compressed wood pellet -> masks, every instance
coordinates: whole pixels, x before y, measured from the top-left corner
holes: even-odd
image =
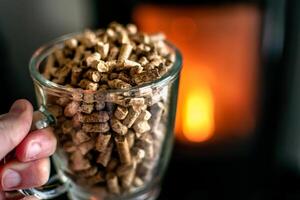
[[[140,40],[145,44],[149,44],[150,43],[150,39],[149,35],[148,35],[144,33],[140,34]]]
[[[71,133],[71,132],[73,129],[73,124],[71,120],[65,120],[62,124],[61,126],[62,130],[63,133],[66,134]]]
[[[105,150],[105,151],[100,153],[97,159],[97,163],[99,163],[103,165],[105,167],[106,167],[111,158],[112,151],[113,149],[113,145],[114,147],[113,143],[110,143],[106,149]]]
[[[145,44],[141,43],[142,44],[137,45],[135,50],[137,55],[140,56],[145,56],[143,55],[146,50],[145,48]]]
[[[115,31],[117,37],[114,39],[117,40],[120,44],[129,43],[129,38],[127,32],[122,25],[116,23],[116,25],[113,24],[115,23],[111,23],[111,26],[110,24],[111,29]]]
[[[117,106],[116,111],[115,109],[114,115],[118,120],[122,120],[126,118],[124,117],[126,117],[128,113],[128,109],[124,107],[120,106]]]
[[[95,109],[99,111],[100,110],[104,109],[105,105],[105,102],[103,101],[97,101],[95,104]]]
[[[131,53],[133,48],[131,44],[127,43],[123,43],[125,44],[122,44],[118,58],[119,61],[126,60],[128,59]]]
[[[61,129],[61,125],[68,119],[66,117],[62,115],[62,116],[57,117],[56,122],[57,127],[60,129]]]
[[[106,73],[100,73],[100,80],[102,83],[106,83],[108,80],[108,74]],[[100,87],[99,86],[99,88],[100,88]],[[106,89],[107,89],[107,88],[106,87]]]
[[[165,128],[160,128],[162,129],[158,128],[157,129],[151,132],[151,133],[156,140],[158,141],[162,141],[164,139],[165,133],[166,132]]]
[[[138,61],[138,56],[135,54],[131,54],[128,59],[132,61],[138,62],[136,61]]]
[[[86,79],[82,79],[79,83],[78,85],[82,88],[88,90],[96,91],[97,90],[99,85],[98,84],[93,82]]]
[[[79,145],[78,148],[81,154],[84,155],[88,153],[88,152],[94,148],[95,144],[96,143],[92,140],[91,140],[84,142]]]
[[[151,60],[151,62],[145,65],[144,68],[146,71],[149,71],[154,69],[162,65],[163,65],[163,60],[158,58]]]
[[[86,103],[93,103],[94,101],[94,97],[93,93],[89,93],[88,92],[84,93],[83,97],[83,101]]]
[[[112,72],[111,74],[110,72],[109,79],[112,80],[118,78],[118,73],[116,73]]]
[[[65,82],[66,77],[68,76],[71,71],[71,67],[69,65],[65,65],[65,66],[56,70],[54,75],[55,79],[51,80],[54,82],[58,84],[64,84]]]
[[[159,94],[157,94],[153,92],[153,94],[145,97],[145,103],[149,106],[152,106],[157,103],[161,101],[162,100],[162,96]],[[151,111],[151,107],[150,108],[149,110]]]
[[[147,121],[138,121],[140,122],[136,122],[133,126],[134,131],[138,133],[143,133],[149,131],[151,128]]]
[[[98,42],[95,48],[96,48],[96,51],[100,53],[102,59],[106,59],[108,55],[109,51],[109,45],[110,47],[109,43]]]
[[[133,109],[138,112],[143,108],[145,100],[144,98],[134,97],[136,98],[118,98],[118,96],[116,95],[111,95],[108,99],[107,97],[107,101],[110,101],[116,104],[120,105],[124,107],[128,107],[132,106]]]
[[[119,49],[118,48],[114,46],[114,47],[111,48],[107,59],[108,61],[115,60],[117,58],[119,51]]]
[[[76,151],[77,149],[73,142],[69,141],[68,141],[64,143],[63,146],[64,151],[68,152],[69,153]]]
[[[90,123],[103,122],[107,122],[109,120],[109,116],[107,112],[105,111],[96,111],[98,112],[94,112],[90,114],[81,114],[80,119],[81,122],[84,123]]]
[[[65,97],[60,97],[56,99],[55,103],[63,107],[65,107],[71,100],[69,98]]]
[[[119,177],[123,176],[127,174],[131,171],[136,169],[136,165],[134,162],[133,164],[127,165],[121,165],[116,169],[116,173],[118,177]]]
[[[83,113],[89,114],[92,113],[93,109],[94,111],[94,104],[90,103],[82,103],[82,105],[80,107],[79,111]]]
[[[111,138],[111,134],[110,133],[106,134],[104,134],[100,133],[97,138],[96,143],[96,150],[100,152],[104,152],[106,149],[108,145]]]
[[[144,136],[144,133],[136,132],[135,133],[136,138],[140,138],[143,134]]]
[[[91,139],[89,135],[83,131],[81,130],[77,130],[79,131],[75,131],[72,135],[72,137],[74,144],[80,144],[84,142],[89,141]]]
[[[99,87],[98,91],[103,91],[104,92],[110,89],[108,85],[106,84],[101,84]]]
[[[54,56],[52,55],[50,55],[47,59],[45,66],[44,73],[43,71],[43,75],[46,79],[50,79],[53,75],[54,76],[55,73],[57,69],[58,68],[54,67]]]
[[[109,27],[106,31],[107,34],[109,38],[113,41],[115,41],[117,38],[117,34],[110,28]]]
[[[81,159],[77,161],[73,161],[70,165],[71,169],[75,171],[80,171],[89,169],[91,167],[90,162],[86,159]]]
[[[109,192],[111,192],[113,194],[119,194],[120,192],[119,183],[118,185],[118,180],[117,176],[113,173],[108,173],[106,176],[107,186],[109,190]]]
[[[75,54],[73,60],[75,62],[79,63],[84,53],[85,47],[82,45],[81,45],[77,48],[76,49]]]
[[[150,107],[150,109],[152,113],[152,116],[150,120],[150,125],[152,130],[155,131],[157,128],[161,119],[162,114],[164,110],[164,104],[160,102],[157,103]]]
[[[143,134],[139,139],[137,142],[136,146],[140,148],[145,150],[145,154],[147,158],[153,158],[154,154],[153,143],[153,138],[148,134]]]
[[[95,124],[83,124],[82,126],[82,130],[86,132],[95,132],[104,133],[109,131],[110,129],[110,127],[108,123],[97,123]]]
[[[91,67],[99,72],[106,72],[110,71],[112,66],[113,66],[112,63],[107,63],[104,61],[100,60],[95,62],[91,65]]]
[[[75,101],[71,101],[73,102],[68,103],[65,108],[64,111],[64,115],[67,117],[72,117],[78,112],[79,106],[80,105],[79,102]]]
[[[79,39],[83,45],[87,47],[88,48],[90,48],[96,44],[97,40],[96,41],[96,36],[94,32],[88,30],[86,31],[85,31],[81,37]]]
[[[78,46],[78,42],[75,38],[71,38],[69,39],[64,42],[66,47],[71,48],[69,49],[74,49]]]
[[[131,85],[119,79],[112,79],[114,80],[110,80],[109,79],[108,84],[110,87],[110,88],[117,89],[127,89],[131,88]]]
[[[51,114],[57,118],[58,117],[62,115],[63,114],[63,110],[61,106],[55,105],[49,105],[48,104],[47,109]]]
[[[162,33],[156,33],[158,34],[154,34],[150,36],[150,40],[153,42],[156,42],[165,40],[166,36]]]
[[[140,58],[139,61],[139,63],[142,64],[140,65],[144,67],[145,65],[149,63],[148,59],[144,56]]]
[[[70,88],[74,87],[70,84],[66,84],[65,87]]]
[[[144,106],[145,100],[144,98],[136,97],[134,98],[128,98],[124,100],[125,107],[126,106],[133,106],[131,107],[139,109],[142,108]]]
[[[132,148],[134,144],[135,140],[135,133],[133,131],[129,130],[128,131],[126,135],[126,138],[128,142],[129,148]]]
[[[132,183],[135,176],[136,171],[134,170],[136,169],[131,169],[130,171],[123,176],[121,178],[121,186],[126,189],[129,189]]]
[[[145,158],[146,154],[144,149],[136,147],[133,147],[131,151],[133,158],[137,164],[138,163],[139,163]]]
[[[150,119],[151,117],[151,113],[147,110],[142,110],[136,121],[146,121]]]
[[[113,158],[109,161],[109,162],[106,168],[107,171],[110,172],[114,171],[118,165],[119,163],[117,159]]]
[[[132,128],[131,127],[134,123],[138,117],[140,113],[139,111],[134,109],[131,106],[128,111],[128,113],[126,117],[123,122],[123,125],[127,126],[128,128]]]
[[[143,67],[132,67],[134,68],[130,68],[130,73],[129,73],[132,78],[130,79],[132,79],[131,84],[132,82],[134,86],[135,84],[135,83],[133,79],[138,75],[136,74],[140,74],[143,70]]]
[[[93,186],[89,188],[89,191],[91,191],[91,193],[99,199],[104,198],[109,195],[110,195],[108,189],[107,189],[105,184],[104,183],[100,183],[100,184],[93,185]],[[91,196],[89,200],[96,200],[96,199],[92,197]]]
[[[131,83],[131,79],[130,76],[125,73],[121,72],[120,72],[117,77],[119,79],[125,82],[130,84]]]
[[[70,158],[71,164],[71,169],[75,171],[79,171],[86,170],[92,167],[91,166],[91,165],[89,161],[83,157],[83,156],[79,151],[75,151],[71,154]]]
[[[121,37],[117,39],[120,41],[118,42],[122,44],[129,43],[129,38],[126,31],[121,31],[120,33]]]
[[[130,164],[131,162],[131,156],[129,147],[126,137],[122,136],[118,136],[114,138],[115,140],[116,145],[118,152],[121,163],[126,164]]]
[[[150,159],[154,158],[154,144],[150,144],[145,147],[146,157]]]
[[[144,72],[137,74],[136,75],[133,79],[135,83],[135,84],[140,85],[145,83],[150,82],[156,79],[158,78],[156,77],[160,77],[160,75],[158,71],[154,70],[153,71],[149,72],[151,71]]]
[[[143,185],[144,183],[144,182],[141,178],[137,177],[136,176],[133,180],[133,184],[135,187],[139,187]]]
[[[128,24],[126,27],[126,28],[128,32],[128,34],[133,35],[137,33],[137,29],[136,25],[132,24]]]
[[[78,174],[80,177],[90,177],[96,175],[97,171],[98,173],[98,168],[96,166],[92,166],[92,167],[86,170],[79,171]]]
[[[139,63],[131,60],[120,60],[116,63],[118,67],[118,68],[115,69],[118,71],[126,69],[130,69],[133,68],[138,69],[137,72],[137,73],[141,73],[141,72],[143,69]]]
[[[78,113],[74,115],[72,119],[72,124],[74,128],[80,128],[81,126],[81,124],[80,119],[81,115],[82,114]]]
[[[121,123],[118,119],[114,118],[112,118],[111,121],[111,126],[112,130],[120,135],[125,135],[127,133],[128,129],[126,126]]]
[[[98,172],[97,174],[93,176],[88,178],[87,180],[87,184],[90,185],[94,185],[98,183],[102,183],[105,182],[105,178],[103,174],[104,173]]]
[[[80,76],[82,72],[82,69],[78,67],[74,67],[72,68],[71,77],[71,85],[77,85],[79,81]]]
[[[151,174],[153,168],[153,164],[151,164],[147,162],[143,161],[145,162],[142,162],[137,166],[136,175],[139,177],[144,181],[147,181],[145,180],[149,179],[149,177]]]
[[[95,82],[99,82],[101,77],[100,72],[95,70],[91,70],[93,69],[86,71],[83,76],[85,78],[89,79],[91,81]]]
[[[58,49],[54,51],[54,55],[56,59],[57,63],[58,61],[59,67],[60,65],[61,67],[64,62],[65,58],[63,52],[63,50],[62,49]]]

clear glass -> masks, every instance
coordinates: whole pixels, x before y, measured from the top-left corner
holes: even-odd
[[[33,80],[39,106],[43,107],[55,117],[54,131],[58,141],[58,147],[53,159],[58,175],[62,182],[68,183],[68,196],[72,199],[96,199],[100,200],[107,199],[113,200],[120,199],[124,200],[131,199],[155,199],[159,193],[161,181],[170,157],[173,140],[173,131],[175,118],[180,70],[181,70],[182,60],[180,53],[174,46],[168,43],[169,48],[176,54],[176,60],[173,67],[162,77],[152,82],[125,90],[113,90],[93,92],[80,89],[70,88],[56,84],[44,78],[41,74],[43,72],[47,56],[53,52],[54,48],[62,47],[64,41],[76,34],[71,34],[62,37],[42,47],[35,52],[30,62],[30,72]],[[123,120],[115,121],[115,116],[122,113],[115,112],[119,108],[123,108],[127,114]]]

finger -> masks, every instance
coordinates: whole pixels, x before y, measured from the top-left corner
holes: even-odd
[[[3,192],[0,191],[0,200],[5,200],[5,196]]]
[[[9,191],[18,189],[22,189],[41,186],[42,185],[46,183],[49,177],[50,169],[50,163],[48,158],[39,159],[39,160],[23,163],[16,160],[12,161],[4,166],[1,170],[0,173],[0,179],[1,181],[0,190],[7,191]]]
[[[33,109],[31,104],[26,100],[17,100],[12,106],[9,112],[9,113],[0,116],[0,139],[1,143],[0,148],[0,160],[8,153],[16,147],[23,139],[27,134],[29,130],[31,125]]]
[[[45,129],[37,130],[32,132],[26,136],[24,140],[17,146],[16,151],[16,155],[19,161],[26,162],[39,159],[42,158],[48,157],[54,153],[56,148],[56,143],[57,145],[56,139],[53,133],[51,128],[47,128]]]

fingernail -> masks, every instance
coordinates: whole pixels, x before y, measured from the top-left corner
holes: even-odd
[[[21,183],[21,177],[19,173],[13,170],[9,169],[7,169],[4,173],[4,174],[2,178],[2,184],[4,189],[9,189],[14,188],[20,185]]]
[[[17,102],[15,102],[12,106],[10,110],[11,113],[14,113],[19,114],[23,112],[26,108],[26,107],[23,103]]]
[[[38,154],[40,154],[42,149],[40,144],[36,142],[35,142],[31,144],[28,149],[26,153],[26,158],[30,159],[34,159]]]

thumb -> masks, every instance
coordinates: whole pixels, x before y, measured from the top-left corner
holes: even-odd
[[[32,117],[33,111],[32,105],[26,100],[17,100],[12,106],[9,112],[9,113],[0,116],[0,139],[1,143],[0,148],[0,160],[4,158],[6,154],[7,154],[17,146],[29,132],[32,121]]]

